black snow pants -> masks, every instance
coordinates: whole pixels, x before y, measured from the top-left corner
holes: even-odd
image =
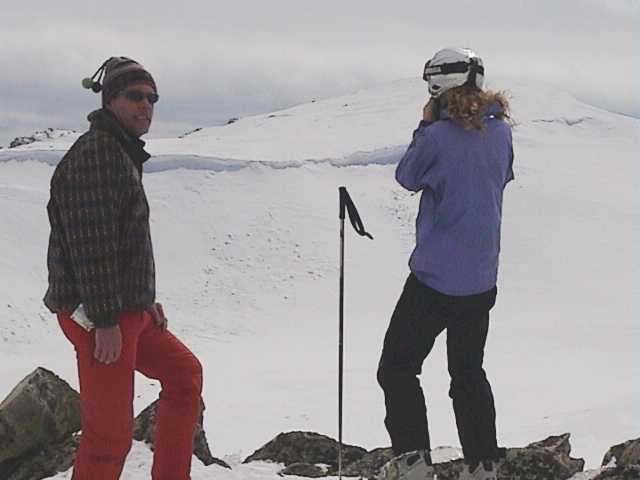
[[[498,454],[496,435],[494,398],[483,367],[484,348],[488,330],[490,309],[494,306],[497,291],[495,287],[485,293],[461,297],[445,295],[422,284],[412,273],[407,280],[390,322],[385,338],[377,376],[385,395],[386,414],[385,423],[396,455],[409,451],[421,449],[431,450],[428,428],[425,398],[417,377],[421,372],[423,362],[432,349],[436,338],[443,330],[447,329],[447,346],[448,368],[451,379],[449,394],[453,403],[459,437],[466,462],[473,463],[479,460],[497,458]]]

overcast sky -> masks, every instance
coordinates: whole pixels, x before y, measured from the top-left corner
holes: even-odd
[[[161,98],[150,136],[176,135],[193,128],[224,123],[227,119],[281,108],[318,98],[338,95],[401,78],[420,76],[425,61],[438,49],[451,45],[471,47],[484,59],[488,80],[500,78],[499,87],[508,89],[509,77],[552,83],[584,100],[608,109],[640,117],[640,37],[640,0],[453,0],[441,1],[365,0],[275,0],[121,1],[65,0],[61,2],[15,2],[3,6],[0,25],[0,147],[14,138],[46,127],[86,129],[86,114],[99,104],[99,96],[81,88],[81,78],[92,75],[107,57],[118,54],[136,59],[155,76]]]

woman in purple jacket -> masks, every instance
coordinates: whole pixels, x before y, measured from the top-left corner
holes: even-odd
[[[382,470],[383,480],[421,480],[433,478],[425,401],[417,376],[438,335],[446,328],[448,365],[451,381],[449,394],[452,399],[459,436],[465,459],[465,466],[460,479],[497,479],[496,470],[504,451],[497,446],[493,395],[483,367],[483,356],[489,323],[489,311],[495,303],[503,191],[506,184],[514,178],[512,169],[513,153],[508,101],[503,94],[482,90],[484,74],[482,60],[469,49],[448,48],[438,52],[425,66],[424,76],[432,96],[423,111],[423,118],[413,135],[413,140],[397,167],[396,179],[405,189],[422,192],[416,226],[416,245],[409,262],[411,272],[393,314],[386,334],[378,371],[378,380],[385,394],[386,413],[385,424],[390,435],[395,457]]]

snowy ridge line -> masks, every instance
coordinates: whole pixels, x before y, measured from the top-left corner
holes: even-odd
[[[55,150],[47,151],[4,151],[0,150],[0,163],[7,163],[11,161],[21,162],[32,161],[49,165],[54,167],[58,163],[64,154],[64,152]]]
[[[180,169],[193,170],[201,170],[217,172],[228,171],[236,171],[248,167],[257,165],[269,167],[274,169],[297,168],[311,164],[327,164],[338,167],[376,165],[385,165],[397,163],[406,149],[406,145],[397,145],[366,152],[356,152],[341,158],[308,159],[288,161],[249,160],[229,159],[197,155],[181,154],[159,155],[153,156],[144,166],[145,173],[154,173]],[[0,152],[0,163],[17,162],[34,162],[41,163],[51,166],[56,166],[62,158],[65,152],[57,150],[50,151],[36,151]]]

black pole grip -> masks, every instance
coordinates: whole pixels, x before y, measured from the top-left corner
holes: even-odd
[[[351,224],[356,232],[361,236],[365,236],[373,240],[373,236],[366,231],[359,214],[352,200],[345,187],[341,186],[339,189],[340,207],[339,216],[340,220],[345,218],[345,209],[347,210]]]

